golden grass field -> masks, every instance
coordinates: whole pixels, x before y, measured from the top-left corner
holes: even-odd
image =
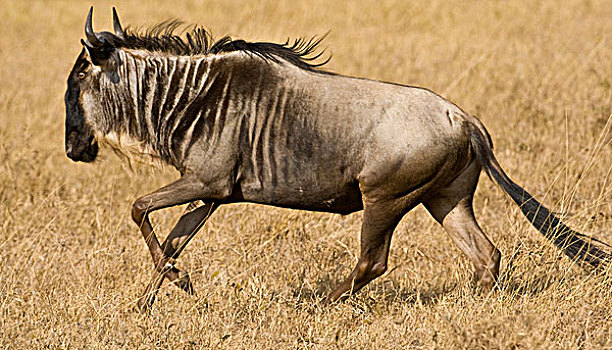
[[[361,213],[345,216],[297,211],[249,204],[229,205],[217,211],[179,259],[179,266],[190,272],[198,296],[192,297],[165,283],[149,316],[133,311],[134,304],[153,274],[150,256],[129,212],[134,199],[179,177],[177,171],[137,166],[131,169],[108,150],[93,164],[72,163],[64,154],[64,94],[67,75],[80,49],[84,21],[90,2],[1,0],[2,31],[0,38],[0,349],[191,348],[274,349],[612,349],[612,276],[595,276],[566,259],[531,226],[503,192],[483,174],[475,201],[476,218],[503,253],[499,290],[487,295],[474,290],[471,264],[422,207],[407,214],[394,234],[389,271],[345,303],[323,306],[318,302],[350,272],[356,261]],[[205,25],[217,37],[227,34],[249,40],[284,42],[289,37],[310,36],[331,31],[323,44],[333,56],[326,69],[346,74],[427,87],[447,97],[482,120],[492,134],[500,162],[511,177],[559,214],[574,228],[612,243],[612,3],[608,0],[520,1],[285,1],[204,1],[156,2],[143,0],[116,2],[123,24],[145,27],[171,17]],[[183,210],[175,207],[152,215],[159,235],[163,238]],[[94,29],[111,29],[111,3],[95,1]]]

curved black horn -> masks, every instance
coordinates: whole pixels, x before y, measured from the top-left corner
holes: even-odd
[[[103,45],[103,44],[97,37],[92,27],[92,20],[93,6],[92,6],[89,11],[86,21],[85,28],[85,32],[88,42],[95,47],[98,47]]]
[[[112,8],[113,14],[113,24],[115,35],[124,40],[126,36],[124,31],[120,23],[115,7]]]

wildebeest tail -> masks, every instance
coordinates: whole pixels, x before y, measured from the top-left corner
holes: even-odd
[[[598,269],[604,269],[612,260],[612,254],[602,249],[611,250],[609,245],[593,238],[582,234],[568,227],[530,194],[510,179],[503,170],[494,155],[490,138],[485,128],[475,117],[470,124],[470,138],[472,147],[477,159],[483,168],[492,179],[511,197],[534,227],[550,240],[570,258],[580,263],[586,263]]]

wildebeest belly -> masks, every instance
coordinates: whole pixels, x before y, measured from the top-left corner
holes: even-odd
[[[363,209],[362,198],[357,180],[349,181],[334,181],[328,178],[313,178],[314,173],[303,173],[301,177],[275,183],[263,183],[256,181],[244,181],[237,186],[231,199],[295,209],[347,214]]]

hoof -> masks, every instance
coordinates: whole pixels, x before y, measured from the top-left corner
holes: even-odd
[[[499,287],[496,280],[490,279],[481,279],[476,281],[475,286],[476,289],[479,293],[484,294],[489,294],[499,289]]]
[[[148,293],[139,298],[139,299],[136,306],[136,311],[143,314],[148,314],[151,312],[153,303],[154,303],[155,297],[154,295],[149,295]]]
[[[351,295],[351,294],[347,292],[343,292],[342,294],[338,294],[338,291],[334,291],[322,300],[321,304],[327,306],[339,303],[345,302]]]
[[[156,275],[153,280],[147,287],[142,295],[139,299],[137,303],[138,310],[142,313],[147,313],[151,311],[154,302],[158,291],[163,281],[164,277],[163,275]]]
[[[195,293],[192,282],[191,282],[189,274],[185,272],[181,272],[179,278],[174,281],[175,284],[181,289],[190,295],[195,295]]]

